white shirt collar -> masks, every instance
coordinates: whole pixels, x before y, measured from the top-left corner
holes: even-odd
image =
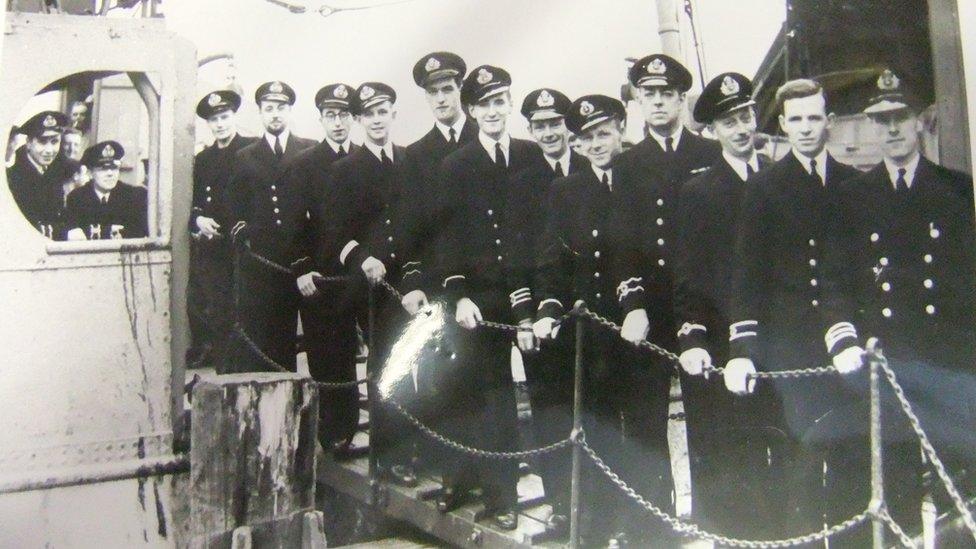
[[[286,150],[288,138],[290,134],[289,130],[287,128],[277,136],[280,141],[281,148],[283,152]],[[264,133],[265,139],[269,146],[273,152],[276,136],[267,132]]]
[[[823,184],[826,184],[826,179],[827,159],[828,153],[825,147],[817,156],[812,159],[799,152],[794,148],[791,148],[792,153],[809,175],[811,172],[811,160],[816,160],[817,166],[817,174]]]
[[[557,162],[560,163],[560,167],[561,171],[560,176],[567,176],[570,165],[571,149],[567,146],[566,150],[562,156],[555,160],[544,154],[543,156],[550,167],[555,171]]]
[[[596,176],[598,181],[602,182],[604,174],[607,176],[608,187],[612,192],[613,184],[613,175],[612,168],[605,170],[601,169],[594,164],[591,164],[591,168]]]
[[[392,141],[388,141],[385,145],[381,147],[368,140],[365,140],[364,145],[369,151],[373,153],[376,158],[382,160],[381,152],[385,151],[388,158],[393,162],[393,145]]]
[[[454,128],[456,143],[460,140],[461,133],[466,121],[466,116],[460,116],[457,122],[450,126],[445,125],[439,121],[435,120],[435,125],[443,136],[446,141],[450,141],[450,130]]]
[[[672,146],[673,150],[677,150],[681,135],[683,130],[683,126],[679,124],[677,129],[670,136],[661,136],[653,130],[648,131],[649,135],[659,144],[662,150],[667,150],[666,139],[669,137],[673,139]]]
[[[488,154],[490,159],[494,162],[495,154],[495,147],[496,143],[500,143],[506,162],[506,166],[510,164],[510,143],[511,139],[510,135],[506,132],[497,142],[484,133],[479,131],[478,138],[482,146]]]
[[[341,144],[330,139],[331,138],[326,137],[325,140],[330,148],[338,155],[341,147],[347,155],[350,151],[351,145],[351,141],[348,139]],[[272,143],[273,146],[273,140]]]
[[[752,155],[748,161],[744,161],[723,151],[722,155],[728,165],[732,168],[742,181],[746,181],[748,176],[748,171],[747,166],[751,167],[754,173],[758,172],[759,168],[758,163],[758,158],[754,150]]]
[[[95,187],[93,183],[93,189],[99,202],[102,202],[104,198],[110,197],[111,193],[111,191],[107,192],[103,192],[101,191],[96,187]]]
[[[31,157],[29,153],[25,151],[25,155],[29,162],[39,174],[43,175],[46,171],[46,169],[38,163]]]
[[[898,176],[898,170],[902,168],[906,170],[905,177],[906,184],[908,188],[911,188],[918,165],[921,157],[920,153],[916,152],[915,156],[909,163],[902,167],[897,166],[887,158],[883,160],[893,186],[896,188],[896,183]]]

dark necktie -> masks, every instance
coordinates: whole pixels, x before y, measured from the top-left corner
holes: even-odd
[[[610,183],[608,175],[605,171],[601,179],[602,184],[608,188],[608,190],[612,190],[611,186],[610,188]]]
[[[344,147],[340,145],[339,148],[337,155],[340,158],[345,157],[347,153],[345,148]]]
[[[453,145],[457,143],[456,134],[456,132],[454,128],[450,128],[449,131],[449,143]]]
[[[108,195],[105,195],[101,197],[101,203],[103,204],[107,204],[108,202]]]
[[[750,179],[755,173],[755,171],[752,166],[751,164],[747,163],[746,169],[746,180]]]
[[[560,161],[557,161],[555,165],[554,171],[557,176],[564,176],[564,175]]]
[[[277,158],[281,158],[283,155],[283,149],[280,140],[280,136],[275,136],[274,153]]]
[[[823,180],[821,180],[818,172],[817,171],[817,161],[813,158],[810,163],[810,172],[811,176],[817,179],[819,183],[823,184]]]
[[[496,165],[503,167],[507,166],[504,154],[500,143],[495,143],[495,161]]]
[[[385,149],[381,149],[381,153],[380,157],[381,161],[384,165],[385,166],[392,166],[392,161],[388,155],[386,153]]]
[[[896,191],[907,191],[908,189],[907,181],[905,177],[907,170],[904,168],[900,168],[898,171],[898,176],[895,183]]]
[[[665,140],[665,145],[666,145],[665,149],[667,153],[672,153],[674,152],[673,141],[674,141],[672,137],[667,137]]]

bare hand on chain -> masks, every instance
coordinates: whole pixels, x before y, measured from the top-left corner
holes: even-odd
[[[859,346],[852,346],[839,353],[833,357],[832,362],[835,368],[842,374],[847,374],[855,372],[862,367],[864,350]]]
[[[207,239],[211,239],[220,235],[219,230],[221,227],[213,218],[207,217],[201,215],[196,218],[196,225],[201,235]]]
[[[755,387],[756,379],[748,377],[751,374],[756,374],[756,370],[753,361],[747,358],[736,358],[728,361],[724,371],[724,379],[727,389],[737,395],[744,395],[752,393]]]
[[[428,301],[425,293],[421,290],[414,290],[407,293],[401,300],[401,305],[403,306],[407,313],[413,316],[418,314],[420,311],[428,306]]]
[[[712,360],[710,354],[704,349],[695,347],[682,352],[679,358],[680,365],[687,374],[694,376],[701,375],[703,371],[712,368]]]
[[[645,309],[638,309],[628,313],[624,320],[621,330],[621,337],[627,341],[635,344],[645,339],[649,331],[649,321]]]
[[[386,269],[383,263],[374,257],[370,256],[361,265],[362,270],[368,282],[372,285],[379,283],[386,276]]]
[[[555,319],[551,317],[546,317],[536,321],[533,325],[533,333],[537,339],[542,340],[555,339],[559,333],[560,326],[555,324]]]
[[[315,277],[321,277],[321,274],[317,272],[310,272],[300,276],[296,280],[296,284],[300,292],[303,297],[312,297],[318,294],[318,289],[314,282]]]
[[[457,323],[465,329],[472,330],[476,328],[478,322],[483,320],[480,310],[476,304],[467,297],[460,299],[457,303],[455,319]]]
[[[516,341],[520,351],[528,353],[535,352],[537,349],[538,343],[535,335],[532,330],[521,330],[516,333]],[[519,327],[524,328],[533,328],[531,319],[524,319],[519,323]]]

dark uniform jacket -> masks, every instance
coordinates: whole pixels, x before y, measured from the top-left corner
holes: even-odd
[[[584,300],[590,310],[613,319],[620,318],[615,293],[616,286],[612,260],[623,245],[615,218],[621,211],[620,196],[616,187],[617,175],[614,171],[610,188],[601,182],[591,168],[587,168],[555,181],[552,185],[545,202],[543,233],[538,242],[537,262],[538,318],[558,318],[579,299]]]
[[[444,226],[445,219],[437,217],[437,213],[444,213],[436,206],[439,202],[438,170],[442,161],[449,155],[470,142],[477,140],[478,130],[477,124],[473,120],[467,119],[464,124],[455,144],[451,144],[440,131],[436,125],[424,136],[406,148],[406,159],[403,166],[405,187],[409,189],[404,206],[406,210],[404,214],[412,221],[402,229],[406,232],[402,235],[410,243],[409,250],[404,250],[410,261],[418,262],[422,277],[417,281],[419,287],[428,288],[439,286],[441,281],[436,279],[429,267],[436,261],[435,250],[431,244],[438,241],[438,235]]]
[[[743,200],[733,262],[730,343],[731,356],[757,359],[760,347],[768,360],[756,368],[776,370],[823,365],[827,355],[823,337],[828,321],[821,308],[825,298],[834,292],[822,275],[825,237],[835,222],[826,213],[827,200],[837,190],[840,183],[857,175],[858,171],[827,156],[826,184],[808,172],[792,152],[774,164],[756,175]]]
[[[255,137],[247,137],[237,134],[225,148],[221,148],[215,143],[205,148],[195,156],[193,175],[193,207],[189,222],[190,232],[197,232],[196,220],[200,216],[212,218],[220,225],[222,234],[226,236],[232,228],[229,222],[228,206],[226,200],[226,189],[231,177],[236,154],[240,149],[257,141]]]
[[[65,232],[80,227],[89,240],[106,239],[112,238],[112,225],[122,225],[119,235],[123,238],[143,238],[148,236],[147,210],[147,191],[144,187],[131,186],[120,181],[109,194],[107,203],[102,203],[95,192],[94,182],[90,182],[74,190],[68,195],[65,213]]]
[[[359,274],[361,265],[367,258],[374,257],[383,263],[387,270],[387,280],[392,284],[410,286],[409,279],[416,277],[414,265],[405,263],[404,258],[401,227],[404,223],[401,206],[403,181],[402,177],[405,148],[394,145],[392,163],[386,166],[367,146],[362,146],[347,157],[334,163],[329,174],[324,208],[320,213],[323,232],[320,241],[319,263],[339,262],[343,249],[347,252],[344,263],[346,270]]]
[[[698,347],[724,358],[727,354],[733,254],[741,204],[747,189],[754,181],[743,181],[725,159],[720,157],[710,169],[686,182],[681,190],[677,219],[677,241],[675,249],[675,319],[681,351]],[[758,156],[760,170],[770,162],[764,156]]]
[[[676,150],[669,154],[650,136],[622,155],[614,165],[618,177],[625,215],[619,218],[630,232],[625,249],[617,255],[619,279],[618,295],[624,314],[639,308],[646,308],[651,321],[650,339],[662,344],[674,341],[673,318],[673,264],[672,252],[675,244],[678,201],[681,185],[691,177],[708,169],[720,156],[720,146],[717,142],[703,138],[683,129]]]
[[[247,225],[247,235],[254,251],[276,262],[289,263],[300,255],[300,236],[306,225],[307,213],[304,193],[283,177],[287,165],[303,150],[315,146],[316,142],[289,134],[283,157],[279,160],[264,137],[238,151],[233,175],[227,189],[231,228],[243,220]]]
[[[14,164],[7,169],[7,177],[11,192],[22,213],[34,228],[50,238],[57,239],[63,238],[62,215],[65,203],[64,184],[72,179],[79,166],[77,162],[58,155],[42,176],[28,157],[26,145],[16,151]]]
[[[438,272],[442,274],[442,286],[450,304],[463,297],[469,297],[477,304],[487,319],[505,313],[509,321],[532,318],[531,297],[523,299],[531,291],[517,275],[517,235],[527,220],[513,218],[507,207],[520,197],[513,195],[511,177],[529,165],[538,148],[532,141],[511,138],[508,167],[496,165],[477,138],[447,157],[442,164],[439,178],[442,198],[441,211],[444,216],[443,239],[438,246]]]
[[[884,162],[867,173],[843,183],[833,197],[831,252],[828,257],[828,276],[835,277],[850,299],[845,310],[835,311],[833,320],[855,321],[863,337],[878,336],[887,355],[929,361],[936,366],[972,369],[976,343],[976,292],[974,262],[975,229],[972,182],[968,175],[946,169],[921,157],[911,187],[906,191],[896,192]]]

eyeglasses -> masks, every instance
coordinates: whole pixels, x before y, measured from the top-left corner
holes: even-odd
[[[338,119],[344,121],[348,120],[352,115],[348,112],[342,111],[337,113],[333,112],[330,112],[323,114],[323,118],[328,122],[334,122]]]

